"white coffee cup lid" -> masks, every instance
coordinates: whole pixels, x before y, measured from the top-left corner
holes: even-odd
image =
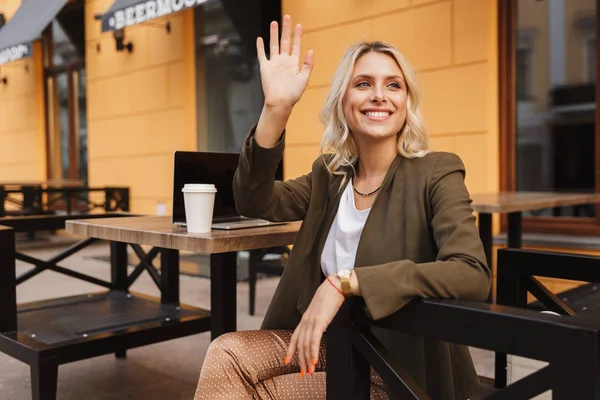
[[[191,184],[187,183],[189,184],[185,184],[183,190],[182,188],[182,192],[217,192],[216,188],[214,184]]]

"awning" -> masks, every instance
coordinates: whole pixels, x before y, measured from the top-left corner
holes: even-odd
[[[102,32],[117,30],[176,12],[202,4],[207,2],[207,0],[116,0],[110,8],[102,16]]]
[[[61,10],[68,0],[24,0],[13,16],[0,30],[0,65],[12,61],[31,56],[32,50],[32,46],[31,42],[39,38],[42,32]]]

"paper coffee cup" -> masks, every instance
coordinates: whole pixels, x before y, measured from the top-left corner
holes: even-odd
[[[206,233],[211,231],[214,207],[215,195],[217,191],[213,184],[185,184],[183,189],[186,218],[187,231],[190,233]]]

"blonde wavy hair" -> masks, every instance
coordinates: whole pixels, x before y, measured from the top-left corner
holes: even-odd
[[[379,41],[372,42],[360,42],[350,47],[344,55],[333,78],[332,86],[320,115],[320,119],[325,128],[321,143],[320,154],[332,153],[332,157],[322,157],[329,172],[336,175],[343,175],[345,181],[347,172],[342,170],[343,167],[349,167],[353,169],[358,157],[356,146],[344,115],[343,106],[343,99],[350,82],[355,63],[362,56],[371,52],[375,52],[385,54],[395,59],[403,73],[407,87],[407,113],[405,122],[398,135],[398,153],[407,158],[424,157],[429,151],[426,133],[419,107],[420,95],[415,71],[402,54],[390,44]]]

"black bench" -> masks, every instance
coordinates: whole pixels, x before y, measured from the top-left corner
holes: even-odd
[[[128,349],[207,331],[210,327],[210,315],[208,311],[179,304],[179,254],[177,250],[154,248],[146,253],[139,245],[131,245],[142,262],[128,276],[127,263],[127,243],[110,242],[110,281],[105,281],[61,267],[57,263],[98,240],[91,238],[82,240],[49,260],[40,260],[17,251],[15,247],[15,233],[23,231],[58,230],[64,228],[66,220],[131,216],[130,214],[107,213],[82,215],[0,218],[0,351],[26,363],[31,367],[32,400],[56,400],[58,365],[111,353],[123,359]],[[108,290],[83,295],[59,298],[17,305],[15,286],[46,270],[50,270],[102,286]],[[148,272],[161,291],[160,299],[130,292],[129,288],[144,270]],[[34,268],[17,277],[15,267],[17,260],[32,264]],[[160,272],[151,264],[159,254],[161,263]]]

